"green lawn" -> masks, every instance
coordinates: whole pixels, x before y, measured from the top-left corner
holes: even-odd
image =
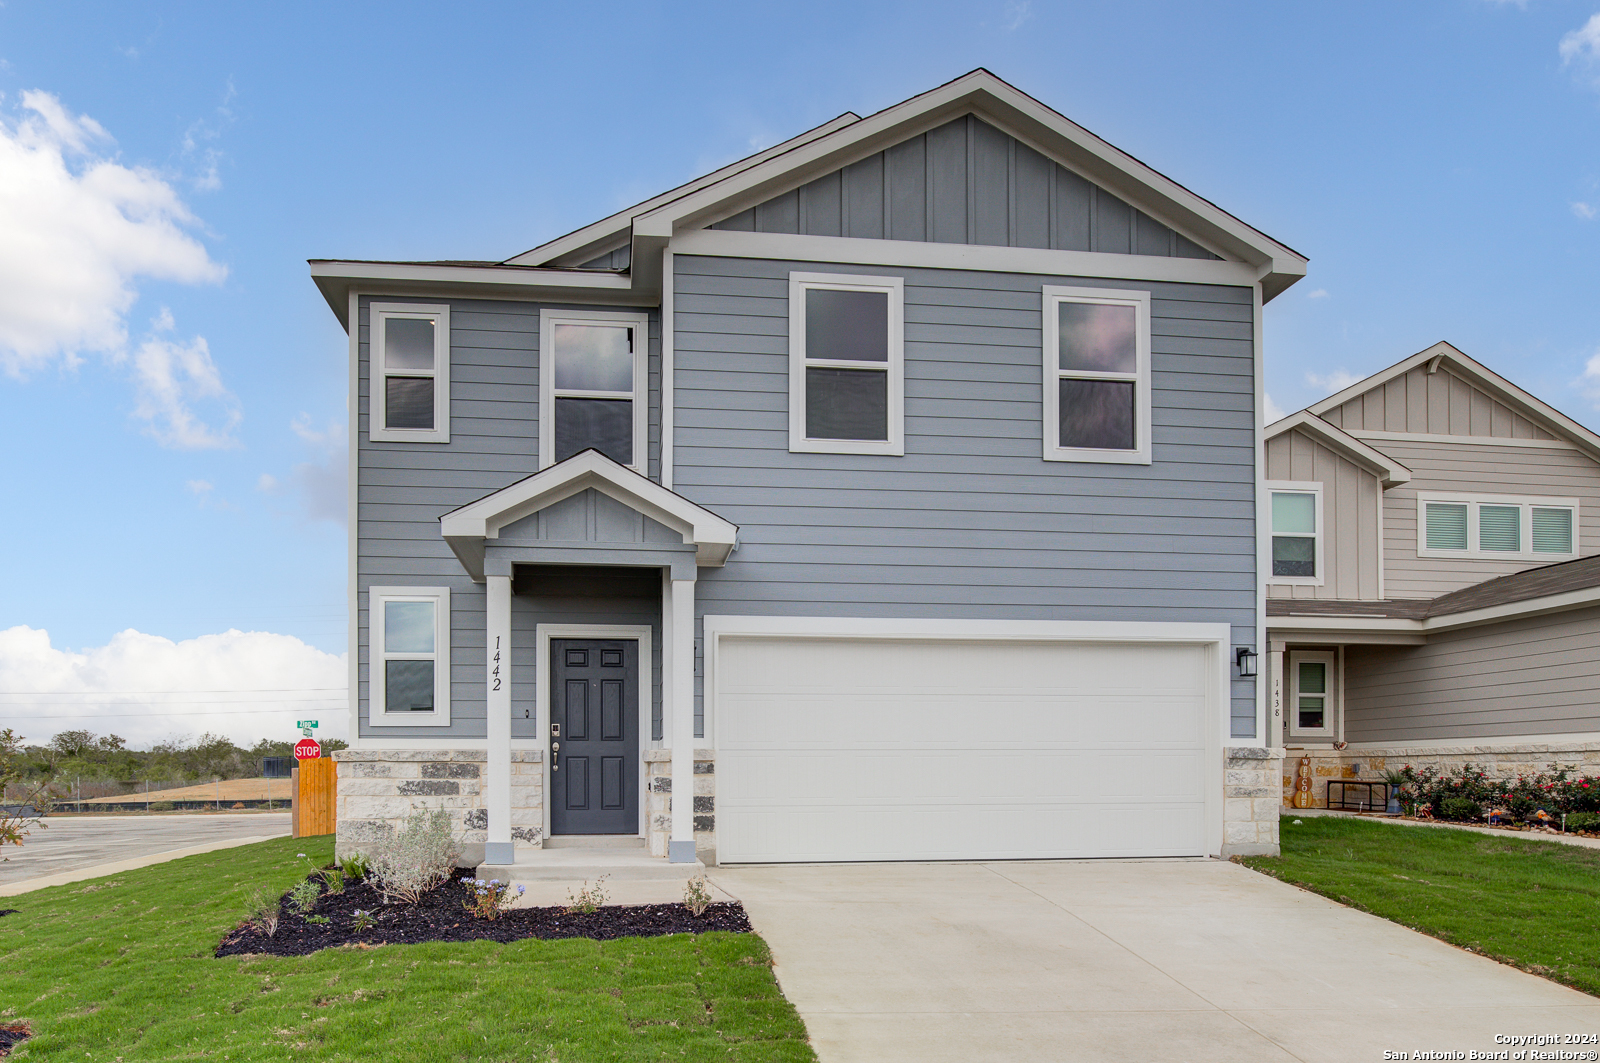
[[[1307,817],[1297,826],[1290,817],[1281,821],[1282,856],[1245,858],[1245,865],[1346,904],[1595,995],[1600,995],[1600,850],[1468,831],[1392,825],[1347,818]]]
[[[766,945],[755,935],[718,933],[618,940],[406,945],[328,950],[302,958],[252,957],[211,958],[218,940],[242,918],[248,896],[260,885],[282,892],[305,874],[304,852],[321,865],[331,859],[332,837],[268,842],[195,856],[102,879],[0,899],[0,906],[20,909],[0,922],[0,1022],[28,1021],[36,1034],[12,1055],[16,1060],[206,1060],[563,1061],[570,1063],[645,1060],[814,1061],[802,1023],[776,986]]]

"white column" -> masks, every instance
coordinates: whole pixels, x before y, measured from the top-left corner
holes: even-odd
[[[1278,640],[1269,642],[1267,658],[1269,685],[1267,731],[1264,743],[1268,748],[1281,748],[1284,744],[1284,714],[1285,642]]]
[[[670,689],[671,794],[671,830],[669,844],[669,860],[674,863],[694,863],[696,859],[693,824],[694,782],[694,602],[695,580],[674,578],[669,581],[669,591],[664,607],[665,661],[670,658],[663,684]]]
[[[486,804],[488,816],[485,863],[499,865],[515,864],[515,848],[511,833],[511,696],[510,671],[511,611],[511,577],[490,575],[486,579],[486,619],[487,653],[486,668],[487,754]]]

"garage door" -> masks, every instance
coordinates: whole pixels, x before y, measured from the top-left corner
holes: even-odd
[[[729,862],[1046,858],[1204,855],[1206,821],[1208,647],[1184,644],[722,637],[715,667],[718,856]]]

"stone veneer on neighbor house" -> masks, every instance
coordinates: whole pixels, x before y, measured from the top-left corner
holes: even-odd
[[[1223,857],[1279,854],[1279,820],[1282,802],[1277,785],[1283,762],[1283,750],[1259,747],[1233,747],[1225,749]]]
[[[1491,778],[1513,778],[1566,767],[1582,775],[1600,777],[1600,742],[1569,742],[1549,744],[1463,744],[1458,746],[1376,747],[1349,746],[1345,749],[1289,747],[1283,750],[1281,785],[1282,801],[1287,807],[1292,799],[1298,767],[1303,755],[1311,758],[1313,807],[1327,807],[1327,783],[1333,780],[1384,782],[1385,771],[1401,769],[1408,764],[1418,769],[1432,765],[1443,771],[1470,764],[1487,772]]]

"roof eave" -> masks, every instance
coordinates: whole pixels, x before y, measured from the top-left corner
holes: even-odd
[[[1412,478],[1411,470],[1391,457],[1361,441],[1307,410],[1303,410],[1274,422],[1264,430],[1264,439],[1270,439],[1293,430],[1303,430],[1316,437],[1326,446],[1380,478],[1385,489],[1409,482]]]
[[[510,299],[563,298],[634,305],[651,303],[659,297],[659,266],[654,272],[654,288],[650,287],[651,273],[648,269],[632,273],[524,267],[443,265],[439,264],[309,259],[311,277],[342,325],[348,330],[348,300],[351,290],[372,294],[407,296],[445,296]]]

